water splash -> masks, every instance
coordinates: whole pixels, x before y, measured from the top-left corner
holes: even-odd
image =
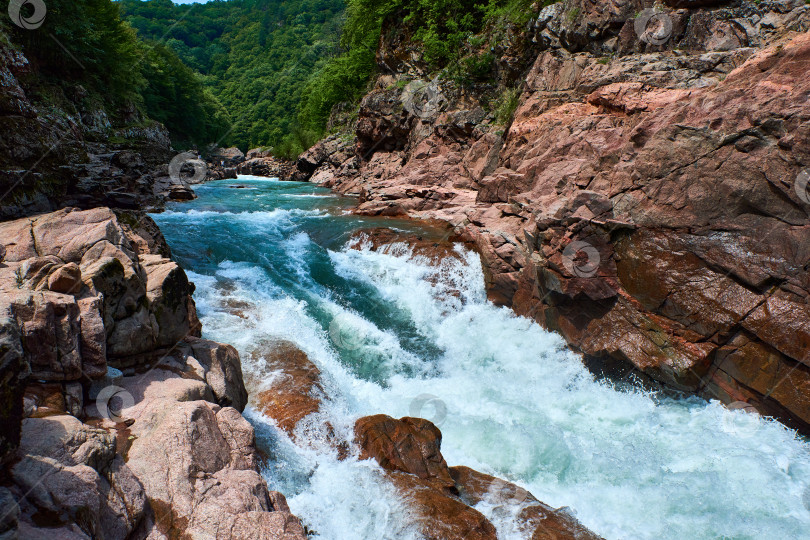
[[[242,355],[244,372],[260,380],[271,377],[250,355],[264,339],[279,338],[295,342],[322,371],[329,402],[323,414],[349,439],[354,419],[367,414],[409,415],[419,397],[430,396],[426,416],[442,411],[443,453],[450,465],[463,464],[517,483],[550,505],[574,508],[578,519],[606,538],[808,538],[810,511],[805,504],[810,487],[810,449],[780,424],[695,398],[679,400],[615,388],[592,377],[559,336],[486,301],[482,268],[476,255],[459,248],[459,256],[435,264],[401,245],[378,251],[318,244],[326,226],[346,230],[363,225],[309,205],[325,203],[320,197],[292,198],[304,213],[240,212],[203,217],[196,211],[165,214],[156,217],[182,263],[200,273],[191,273],[206,337],[234,344]],[[297,446],[254,410],[247,415],[276,458],[266,474],[272,486],[290,495],[291,508],[322,538],[407,538],[415,535],[402,504],[375,465],[352,458],[341,463],[330,446]],[[502,538],[521,538],[522,532],[498,506],[484,502],[478,508],[494,522]],[[259,202],[266,208],[278,203],[281,194],[306,194],[314,188],[291,184],[286,192],[273,183],[273,192]],[[228,254],[228,259],[203,264],[195,254],[207,250]],[[196,226],[210,232],[190,239],[187,230]],[[228,193],[216,195],[227,211]],[[228,234],[216,236],[214,227],[228,227]],[[234,250],[234,238],[248,246]],[[205,195],[193,204],[207,204]]]

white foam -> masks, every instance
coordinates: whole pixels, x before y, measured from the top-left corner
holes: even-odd
[[[659,399],[637,391],[618,391],[593,379],[576,355],[565,349],[562,338],[487,302],[479,257],[461,250],[462,261],[446,260],[438,267],[413,255],[405,245],[380,252],[350,249],[329,253],[338,274],[362,281],[408,316],[421,335],[442,351],[433,371],[408,375],[402,368],[419,366],[423,360],[404,350],[397,335],[379,328],[314,285],[307,301],[291,298],[258,267],[226,261],[217,273],[234,281],[236,287],[227,292],[216,286],[216,279],[190,273],[198,288],[195,294],[207,337],[233,343],[242,354],[244,372],[260,377],[272,377],[251,359],[250,352],[266,337],[294,340],[322,370],[329,399],[323,411],[346,439],[356,418],[365,414],[420,415],[435,420],[444,433],[442,450],[450,465],[462,464],[514,481],[548,504],[575,508],[578,519],[606,538],[802,538],[810,528],[810,512],[801,501],[810,481],[810,451],[781,425],[696,399],[678,401]],[[408,521],[406,512],[374,466],[351,459],[340,463],[328,444],[298,447],[276,433],[276,445],[285,449],[278,463],[290,460],[306,473],[285,483],[292,509],[323,538],[405,538],[413,532],[395,528]],[[361,378],[339,360],[340,347],[348,347],[380,365],[381,382]],[[491,518],[503,539],[520,537],[509,514],[485,502],[478,508]],[[313,248],[307,235],[294,235],[284,245],[300,271],[306,270],[303,252]],[[250,317],[244,319],[221,307],[224,299],[249,304]],[[338,332],[317,322],[307,309],[317,308],[339,322]],[[258,414],[251,415],[262,437],[274,432]]]

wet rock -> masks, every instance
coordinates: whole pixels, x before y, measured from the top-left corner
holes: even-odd
[[[261,386],[256,396],[257,407],[261,412],[274,420],[280,428],[291,436],[295,435],[296,428],[301,421],[320,410],[321,401],[325,395],[322,385],[320,371],[308,358],[305,353],[289,342],[281,341],[266,344],[255,350],[253,362],[264,361],[263,371],[269,375],[275,373],[269,384]]]
[[[176,185],[171,187],[168,191],[168,197],[173,200],[182,201],[186,201],[195,199],[196,195],[192,189],[188,187],[180,185]]]
[[[374,458],[388,473],[388,477],[411,507],[425,537],[436,540],[452,538],[496,539],[497,535],[494,526],[474,506],[484,500],[497,507],[517,505],[509,510],[518,517],[521,528],[530,536],[538,539],[595,540],[599,538],[562,510],[555,510],[536,500],[531,494],[515,485],[465,467],[448,467],[440,451],[441,433],[437,427],[427,420],[407,417],[397,420],[385,415],[376,415],[358,419],[355,425],[355,440],[361,451],[361,458]]]
[[[440,488],[452,489],[454,484],[445,461],[440,452],[441,433],[437,427],[428,420],[408,417],[396,420],[384,414],[360,418],[355,425],[355,439],[361,450],[361,459],[374,458],[385,470],[406,472],[424,480],[435,480]]]
[[[496,529],[483,514],[454,497],[435,489],[430,483],[415,476],[400,472],[392,472],[389,476],[405,501],[411,506],[424,538],[431,540],[458,539],[493,540],[498,539]]]
[[[448,467],[440,452],[441,432],[429,421],[417,418],[394,419],[385,415],[377,415],[358,419],[355,425],[355,440],[361,451],[361,458],[374,458],[389,474],[389,478],[414,511],[416,520],[426,538],[438,540],[444,538],[462,538],[493,539],[497,538],[494,526],[478,511],[466,505],[456,496],[457,492]]]
[[[514,484],[492,476],[484,474],[464,466],[450,467],[450,472],[458,488],[460,498],[467,504],[473,506],[483,502],[493,506],[496,512],[507,512],[517,516],[519,527],[531,540],[597,540],[601,538],[584,527],[563,508],[556,510],[539,501],[528,491]]]

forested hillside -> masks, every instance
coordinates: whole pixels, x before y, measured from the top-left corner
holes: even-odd
[[[77,84],[82,86],[83,101],[96,103],[103,107],[114,122],[130,115],[134,106],[146,116],[164,123],[179,146],[214,141],[228,132],[229,123],[223,109],[191,69],[185,66],[171,50],[157,43],[139,39],[130,26],[119,17],[119,4],[107,0],[91,0],[80,2],[65,0],[48,0],[47,14],[40,28],[33,31],[19,28],[3,17],[0,28],[8,37],[10,45],[19,49],[31,61],[32,73],[25,81],[30,98],[45,105],[64,106],[65,97],[75,96]]]
[[[284,2],[277,0],[219,0],[203,4],[174,5],[170,0],[121,0],[122,13],[143,38],[162,41],[188,65],[202,75],[206,85],[230,113],[234,128],[221,143],[243,147],[272,146],[275,154],[293,158],[324,134],[332,108],[341,102],[351,106],[361,96],[377,67],[374,58],[384,23],[387,19],[418,44],[426,71],[441,72],[462,85],[491,83],[495,55],[513,28],[522,29],[531,17],[530,0],[491,0],[487,3],[470,0],[348,0],[345,11],[343,0],[299,0]]]
[[[244,148],[258,146],[273,146],[277,154],[288,155],[297,153],[316,140],[320,133],[304,133],[296,121],[298,106],[308,79],[324,65],[328,58],[337,54],[343,18],[344,4],[342,0],[298,0],[283,2],[276,0],[248,0],[216,1],[203,4],[174,5],[170,0],[123,0],[120,4],[124,15],[140,36],[148,40],[161,40],[189,66],[202,75],[205,84],[227,109],[233,122],[233,130],[219,144],[233,144]]]

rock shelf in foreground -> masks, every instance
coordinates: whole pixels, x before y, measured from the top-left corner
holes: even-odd
[[[191,294],[194,289],[182,269],[168,258],[169,250],[154,223],[144,214],[99,208],[84,211],[68,208],[53,213],[0,223],[0,403],[3,428],[0,434],[0,463],[9,480],[0,487],[0,536],[27,538],[189,538],[302,540],[306,537],[300,521],[291,514],[282,494],[269,491],[260,473],[253,428],[240,414],[248,401],[238,354],[232,347],[199,338],[200,328]]]

